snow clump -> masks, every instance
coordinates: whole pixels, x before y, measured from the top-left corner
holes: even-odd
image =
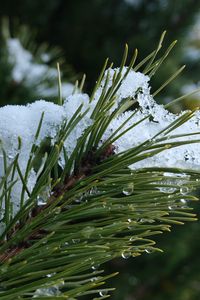
[[[113,77],[120,69],[111,69],[107,70],[100,86],[97,90],[92,101],[87,94],[80,93],[68,95],[65,100],[62,106],[42,100],[23,106],[7,106],[0,108],[0,180],[4,175],[3,151],[4,149],[7,156],[7,164],[11,163],[18,153],[19,157],[19,164],[21,172],[24,176],[27,164],[30,155],[31,147],[35,140],[35,134],[43,111],[44,117],[39,137],[36,143],[40,144],[45,138],[49,138],[52,144],[56,141],[56,136],[64,121],[68,123],[77,110],[81,105],[81,113],[88,111],[72,131],[64,142],[64,147],[68,156],[71,155],[79,139],[87,128],[93,124],[92,114],[102,94],[103,89],[108,91],[113,83]],[[119,130],[118,134],[128,128],[133,127],[115,141],[116,154],[133,148],[148,140],[150,141],[165,136],[158,134],[179,118],[179,116],[171,113],[165,109],[163,105],[157,104],[151,95],[149,83],[149,77],[139,72],[131,70],[126,77],[127,66],[122,69],[122,82],[116,93],[115,103],[110,110],[111,113],[120,106],[120,103],[128,98],[137,102],[139,107],[135,110],[133,115],[133,110],[128,110],[119,114],[110,123],[103,136],[102,142],[108,138],[127,120],[126,124]],[[198,143],[188,144],[179,147],[168,149],[158,154],[135,163],[129,167],[134,170],[142,168],[155,167],[171,167],[193,169],[199,169],[200,163],[200,148]],[[173,138],[173,135],[189,134],[195,132],[200,134],[200,113],[198,110],[192,118],[168,134],[168,142],[198,139],[198,134],[191,136]],[[14,214],[19,210],[22,184],[18,175],[16,175],[17,181],[14,186],[11,194]],[[36,171],[32,169],[28,179],[27,185],[30,192],[32,191],[37,180],[37,175]],[[14,75],[16,80],[21,80],[25,75],[27,69],[19,64],[22,70]],[[63,153],[60,154],[60,165],[63,169],[65,163]],[[18,137],[20,137],[22,142],[20,151],[18,145]],[[26,52],[27,58],[27,62],[31,63],[31,57]],[[105,89],[104,87],[106,77],[109,78]],[[33,79],[37,72],[33,71]],[[138,122],[137,126],[132,126]]]

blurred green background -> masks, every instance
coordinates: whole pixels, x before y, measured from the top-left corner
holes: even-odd
[[[109,57],[115,66],[119,65],[122,56],[124,44],[128,43],[130,50],[139,49],[139,59],[145,58],[155,47],[163,30],[168,31],[165,41],[167,46],[173,39],[178,39],[178,43],[173,52],[152,81],[152,90],[156,89],[184,63],[188,66],[182,75],[157,97],[157,101],[166,102],[184,93],[188,93],[199,86],[200,71],[200,1],[195,0],[55,0],[9,0],[1,1],[0,16],[1,25],[0,70],[0,106],[7,104],[22,104],[41,98],[54,101],[57,93],[55,76],[48,76],[51,72],[55,73],[57,60],[61,63],[62,79],[67,89],[74,87],[68,83],[74,84],[76,79],[80,79],[85,72],[87,77],[85,89],[88,93],[94,84],[105,58]],[[197,222],[183,227],[175,227],[172,233],[166,234],[157,238],[158,246],[164,250],[163,254],[147,254],[140,257],[127,260],[117,260],[104,267],[109,271],[120,271],[120,275],[114,278],[110,285],[117,287],[110,299],[117,300],[200,300],[200,224]],[[26,66],[23,71],[23,78],[17,80],[14,73],[17,62],[11,58],[16,57],[18,53],[10,53],[8,40],[17,40],[21,43],[19,48],[29,52],[21,52],[21,66]],[[200,105],[200,92],[187,98],[179,107],[174,107],[175,111]],[[36,81],[26,80],[29,72],[28,66],[32,75],[33,70],[41,69],[44,71],[35,75]],[[195,210],[200,211],[197,204]]]

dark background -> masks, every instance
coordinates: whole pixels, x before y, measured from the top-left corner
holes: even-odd
[[[100,69],[106,57],[108,57],[118,66],[122,56],[124,44],[127,43],[132,51],[136,46],[139,50],[139,58],[142,59],[154,49],[163,30],[167,30],[166,45],[175,39],[179,40],[176,49],[157,78],[156,83],[152,84],[157,86],[176,70],[177,66],[183,63],[184,42],[189,31],[200,8],[200,1],[196,0],[132,0],[134,4],[130,5],[131,0],[47,0],[42,0],[38,1],[30,0],[1,1],[0,16],[9,16],[11,21],[11,32],[14,28],[16,19],[23,24],[28,24],[31,30],[37,30],[37,42],[40,43],[45,41],[52,45],[60,46],[63,49],[66,61],[72,65],[76,74],[87,73],[87,85],[88,90],[93,86]],[[179,89],[176,84],[173,84],[173,91],[178,91]],[[190,66],[188,66],[187,74],[189,74]]]

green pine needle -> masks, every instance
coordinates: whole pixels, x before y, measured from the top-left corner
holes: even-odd
[[[109,68],[105,79],[104,75],[108,64],[108,59],[105,63],[90,98],[90,102],[94,100],[95,93],[101,85],[102,93],[92,114],[93,122],[80,137],[72,154],[68,157],[63,147],[64,141],[83,118],[87,112],[81,112],[82,106],[78,107],[74,115],[64,123],[58,134],[55,143],[51,147],[46,140],[43,145],[38,145],[37,141],[42,124],[44,113],[41,117],[24,176],[21,172],[17,156],[9,166],[4,150],[4,175],[0,182],[0,205],[5,207],[4,219],[7,226],[1,236],[0,251],[0,299],[4,300],[19,299],[31,299],[37,296],[38,299],[78,299],[83,296],[92,295],[93,299],[104,299],[108,298],[113,289],[104,287],[106,280],[118,274],[104,275],[101,269],[102,265],[115,258],[120,257],[126,259],[148,253],[162,250],[155,246],[154,236],[170,230],[171,225],[181,225],[189,221],[196,221],[196,216],[185,203],[198,200],[192,193],[199,187],[200,172],[193,170],[185,170],[173,168],[151,168],[132,171],[127,167],[130,165],[173,147],[177,147],[189,143],[188,141],[172,142],[180,135],[173,135],[173,131],[191,118],[194,112],[186,112],[169,125],[152,139],[119,154],[114,154],[107,157],[105,153],[112,144],[129,130],[146,119],[141,120],[128,128],[125,127],[129,119],[113,132],[111,136],[98,147],[104,133],[113,119],[126,110],[133,104],[134,100],[128,99],[108,116],[108,112],[115,102],[115,96],[124,79],[132,69],[137,70],[145,65],[144,72],[152,76],[167,56],[175,44],[171,44],[162,57],[156,60],[164,38],[165,31],[161,37],[156,50],[134,68],[138,50],[134,52],[124,77],[121,72],[126,63],[127,65],[128,47],[126,44],[119,71],[114,74],[112,86],[108,88]],[[11,192],[15,182],[15,173],[22,182],[21,206],[17,214],[12,217]],[[37,161],[38,179],[31,193],[28,189],[27,181],[32,168]],[[52,190],[44,206],[37,206],[38,199],[47,186]],[[59,164],[60,152],[64,150],[65,168],[60,171]],[[154,93],[156,94],[181,72],[182,67]],[[176,181],[183,173],[188,176],[181,188]],[[59,74],[59,104],[62,105],[61,80]],[[85,75],[80,84],[76,84],[75,90],[84,88]],[[166,172],[170,172],[174,184],[169,184]],[[184,203],[180,188],[189,191],[184,197]],[[51,149],[44,153],[43,149],[44,145],[48,145]],[[51,296],[47,294],[53,290],[58,292]],[[169,143],[166,136],[169,132],[171,134]],[[191,140],[190,143],[199,142],[199,140]],[[25,195],[29,196],[25,203]],[[179,137],[188,136],[183,134]],[[39,294],[43,291],[44,295]]]

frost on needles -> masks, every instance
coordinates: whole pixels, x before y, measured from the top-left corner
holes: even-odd
[[[3,181],[5,165],[5,154],[7,166],[12,162],[17,154],[21,175],[25,175],[27,165],[30,155],[32,146],[35,142],[38,146],[42,141],[47,140],[53,145],[64,122],[68,123],[79,107],[84,115],[64,141],[64,148],[59,157],[59,164],[62,169],[65,167],[65,159],[71,155],[80,138],[84,133],[94,123],[94,112],[98,110],[99,103],[102,101],[102,94],[107,92],[113,83],[113,79],[121,72],[122,80],[120,86],[116,91],[113,103],[111,103],[108,111],[108,115],[118,112],[107,127],[98,146],[101,147],[102,143],[111,137],[115,131],[114,150],[116,154],[123,153],[149,140],[153,145],[156,144],[158,149],[164,142],[175,146],[176,142],[178,147],[172,147],[166,146],[164,151],[142,160],[139,160],[128,167],[134,171],[142,168],[161,167],[189,169],[199,169],[200,163],[200,149],[198,144],[200,124],[200,112],[196,111],[191,117],[192,113],[185,111],[178,115],[171,113],[161,105],[157,104],[151,94],[151,89],[149,85],[150,78],[142,73],[131,70],[126,76],[127,66],[122,69],[108,69],[105,73],[101,82],[91,99],[87,94],[78,92],[70,95],[64,100],[63,105],[59,105],[42,100],[23,106],[7,106],[0,108],[0,174]],[[11,196],[11,201],[13,205],[13,216],[19,210],[21,194],[23,188],[19,173],[15,172],[15,181]],[[32,192],[42,169],[36,170],[33,167],[27,179],[27,188]],[[169,126],[178,120],[182,116],[190,116],[183,124],[174,128]],[[37,141],[35,141],[35,135],[43,112],[44,116]],[[137,107],[130,106],[129,108],[120,110],[118,109],[128,100]],[[191,142],[192,143],[178,146],[179,141]],[[5,204],[2,200],[1,217],[5,208]],[[184,179],[179,182],[184,184]],[[48,197],[50,191],[46,191]],[[25,191],[26,196],[25,199],[29,198]],[[19,136],[21,141],[19,146]]]

